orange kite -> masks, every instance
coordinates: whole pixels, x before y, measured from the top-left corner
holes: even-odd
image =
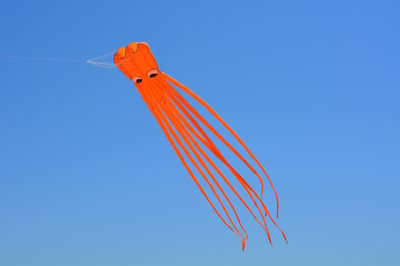
[[[275,195],[277,212],[276,216],[278,217],[279,201],[277,193],[267,173],[261,164],[241,139],[223,119],[202,99],[187,87],[160,70],[148,44],[132,42],[126,47],[120,47],[114,56],[114,63],[135,85],[186,169],[212,208],[225,225],[237,235],[242,240],[242,249],[244,250],[248,235],[231,200],[217,179],[218,176],[249,212],[267,234],[269,242],[272,244],[270,233],[267,226],[265,216],[279,229],[287,243],[285,234],[279,227],[270,213],[263,201],[264,184],[262,174],[266,177]],[[240,153],[198,112],[178,90],[185,92],[201,105],[225,127],[243,147],[259,169],[258,172],[245,157]],[[261,185],[261,194],[257,193],[237,170],[229,163],[216,143],[211,138],[217,139],[242,161],[246,166],[258,179]],[[215,158],[227,168],[237,181],[241,189],[245,191],[245,195],[241,195],[232,183],[217,165]],[[203,188],[190,165],[194,168],[204,181],[208,185],[219,205],[220,212]],[[252,209],[243,197],[245,196],[253,203]]]

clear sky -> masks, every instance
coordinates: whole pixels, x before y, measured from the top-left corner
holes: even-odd
[[[400,265],[400,198],[399,194],[400,136],[400,34],[399,1],[155,1],[51,1],[2,1],[0,5],[0,55],[77,59],[83,62],[53,62],[0,58],[0,266],[217,265]],[[239,240],[219,221],[186,172],[131,82],[118,71],[102,69],[83,63],[87,59],[113,50],[132,41],[144,41],[149,43],[161,69],[189,86],[212,105],[244,139],[271,174],[281,199],[280,224],[288,235],[289,245],[285,245],[276,230],[272,229],[275,247],[271,250],[263,232],[250,216],[242,215],[249,234],[246,251],[242,252]]]

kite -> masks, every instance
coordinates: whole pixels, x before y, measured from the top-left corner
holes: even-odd
[[[266,233],[272,247],[271,237],[266,220],[270,221],[281,233],[287,244],[286,236],[283,231],[278,225],[263,201],[264,184],[262,176],[266,177],[276,200],[276,218],[278,218],[279,206],[279,198],[270,178],[265,169],[242,140],[224,120],[201,98],[186,86],[160,70],[148,44],[143,42],[132,42],[128,46],[119,48],[114,56],[114,62],[121,72],[127,76],[134,84],[184,166],[213,210],[226,226],[238,236],[241,240],[243,251],[248,236],[233,202],[224,188],[229,188],[230,193],[236,196],[235,200],[242,203],[247,210]],[[258,172],[252,165],[231,143],[224,138],[206,118],[197,111],[189,101],[187,96],[207,110],[236,140],[247,153],[257,166]],[[218,144],[222,144],[236,156],[257,178],[261,186],[261,192],[257,193],[233,165],[226,158]],[[234,178],[245,195],[241,195],[230,179],[217,165],[222,164]],[[213,202],[200,182],[207,184],[218,205]]]

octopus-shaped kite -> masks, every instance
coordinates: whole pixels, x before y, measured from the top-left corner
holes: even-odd
[[[114,63],[135,85],[186,169],[212,208],[225,225],[237,235],[242,240],[242,249],[244,250],[248,235],[231,200],[217,179],[218,175],[225,182],[224,186],[229,188],[264,230],[268,236],[268,240],[272,244],[270,233],[267,226],[265,216],[278,228],[287,242],[285,234],[279,227],[270,213],[263,201],[264,184],[262,174],[266,177],[275,195],[277,212],[276,216],[278,217],[279,201],[276,191],[266,171],[250,150],[241,139],[223,119],[202,99],[187,87],[160,70],[151,52],[148,44],[132,42],[126,47],[120,47],[114,56]],[[201,105],[225,127],[242,146],[258,167],[258,172],[244,156],[240,153],[199,113],[177,89],[181,90],[191,97]],[[228,161],[213,139],[217,139],[246,165],[249,170],[258,178],[261,185],[261,194],[257,193],[237,170]],[[253,205],[253,210],[227,177],[218,166],[218,162],[223,164],[236,179]],[[224,214],[222,215],[203,188],[190,165],[195,169],[208,185]]]

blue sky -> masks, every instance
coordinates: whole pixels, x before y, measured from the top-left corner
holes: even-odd
[[[399,1],[310,1],[303,1],[77,1],[3,1],[0,6],[1,55],[79,59],[82,63],[53,62],[0,58],[0,266],[17,266],[188,265],[399,265],[400,214],[399,207],[400,124]],[[131,82],[117,71],[97,68],[82,61],[126,45],[132,41],[145,41],[150,44],[161,69],[189,86],[210,103],[239,133],[270,172],[281,198],[280,224],[288,235],[288,246],[273,229],[274,249],[268,246],[263,232],[249,215],[243,218],[250,236],[245,253],[241,251],[238,239],[218,220],[186,172]]]

